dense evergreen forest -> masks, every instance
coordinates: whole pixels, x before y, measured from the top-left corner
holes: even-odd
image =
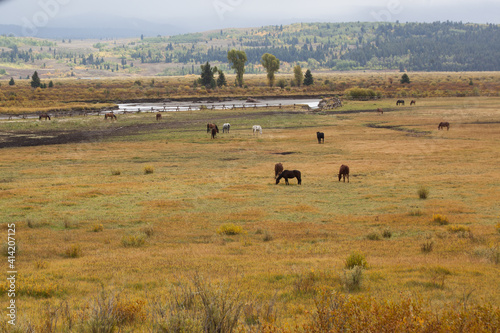
[[[467,24],[459,22],[412,23],[298,23],[285,26],[267,26],[259,28],[230,29],[172,36],[141,37],[130,39],[121,39],[93,41],[87,49],[67,48],[71,41],[40,40],[0,36],[0,65],[42,62],[53,60],[63,63],[71,69],[78,66],[96,70],[137,72],[149,64],[168,64],[160,75],[200,74],[200,65],[208,61],[225,70],[230,70],[227,60],[227,52],[232,49],[244,50],[248,59],[246,73],[261,73],[260,59],[264,53],[273,54],[282,62],[280,72],[291,72],[295,64],[314,70],[334,70],[397,69],[404,71],[500,71],[500,26],[491,24]]]

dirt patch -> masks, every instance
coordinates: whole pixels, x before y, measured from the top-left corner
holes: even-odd
[[[188,122],[182,121],[173,121],[153,123],[140,123],[124,126],[90,130],[60,131],[55,130],[51,131],[46,130],[42,131],[27,131],[5,132],[0,133],[0,148],[24,147],[76,143],[90,143],[103,141],[110,138],[143,134],[166,129],[172,129],[185,127],[191,125],[199,127],[200,124],[205,124],[209,122],[225,121],[229,116],[224,116],[214,117],[207,114],[205,119],[202,118]],[[233,119],[238,118],[250,119],[265,116],[275,115],[277,111],[264,111],[247,114],[231,114],[229,117]],[[280,111],[279,114],[300,114],[305,112],[289,111]],[[200,130],[203,131],[202,125]]]
[[[373,123],[369,123],[364,125],[367,127],[381,129],[387,129],[404,132],[407,133],[412,136],[423,136],[428,135],[432,133],[431,131],[423,131],[415,129],[406,128],[401,126],[389,125],[381,125]]]

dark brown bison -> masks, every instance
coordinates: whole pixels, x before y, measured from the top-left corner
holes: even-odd
[[[284,169],[282,163],[276,163],[275,166],[275,180],[278,176],[278,175],[282,173]]]
[[[339,182],[343,176],[344,183],[347,175],[348,183],[349,181],[349,167],[347,165],[343,165],[343,163],[340,167],[339,174],[338,173]]]
[[[444,129],[444,127],[448,128],[446,129],[449,130],[450,124],[447,122],[440,122],[438,126],[438,130]]]
[[[288,179],[291,178],[297,178],[298,182],[298,185],[301,185],[301,172],[298,170],[283,170],[285,171],[281,172],[279,176],[276,180],[276,184],[279,184],[281,178],[284,178],[285,180],[286,185],[289,185]]]

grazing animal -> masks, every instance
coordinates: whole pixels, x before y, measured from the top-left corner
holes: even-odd
[[[217,125],[212,123],[207,123],[207,134],[208,132],[209,134],[214,127],[217,131],[218,134],[219,131]]]
[[[381,108],[377,108],[377,110],[376,110],[379,114],[383,114],[383,110]]]
[[[288,179],[291,178],[297,178],[298,182],[298,185],[301,185],[301,172],[298,170],[283,170],[285,171],[281,172],[279,176],[276,180],[276,184],[279,184],[281,178],[284,178],[285,180],[286,185],[289,185]]]
[[[397,104],[397,106],[400,105],[405,105],[405,104],[404,100],[397,100],[396,106]]]
[[[411,100],[410,105],[416,105],[416,101],[415,100]]]
[[[345,184],[346,175],[349,183],[349,167],[347,165],[343,165],[343,163],[340,167],[338,177],[340,182],[342,176]]]
[[[230,123],[224,123],[223,126],[223,132],[224,134],[226,130],[229,134],[230,127]]]
[[[279,163],[275,164],[275,180],[278,176],[278,175],[282,173],[284,169],[282,163]]]
[[[317,139],[319,144],[324,143],[324,133],[322,132],[317,132]]]
[[[255,132],[262,134],[262,127],[259,125],[255,125],[251,128],[253,129],[253,134],[257,133]]]
[[[161,120],[162,116],[161,113],[157,113],[156,115],[156,119],[157,121]]]
[[[50,116],[47,114],[42,114],[39,116],[39,120],[41,120],[43,118],[45,120],[51,120]]]
[[[218,132],[219,132],[217,128],[212,128],[211,133],[211,137],[213,140]]]
[[[114,119],[115,120],[117,119],[116,115],[112,112],[108,113],[106,113],[105,116],[105,120],[108,120],[106,119],[111,118],[112,121]]]
[[[446,129],[449,130],[450,124],[447,122],[440,122],[438,126],[438,130],[444,129],[444,127],[448,128]]]

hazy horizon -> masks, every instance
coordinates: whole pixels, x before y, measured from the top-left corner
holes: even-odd
[[[347,3],[336,4],[331,1],[315,0],[306,2],[294,0],[273,2],[257,0],[251,2],[243,0],[194,0],[184,3],[166,1],[150,0],[124,5],[116,1],[104,1],[89,0],[84,3],[71,0],[28,0],[22,1],[0,0],[0,24],[10,24],[23,27],[24,34],[36,35],[36,31],[43,28],[62,27],[70,28],[90,26],[95,28],[111,26],[119,29],[127,26],[138,29],[145,26],[152,27],[151,31],[156,31],[162,35],[230,28],[256,27],[264,25],[276,25],[303,22],[374,22],[378,21],[389,22],[417,22],[458,21],[476,23],[500,23],[500,3],[490,0],[478,0],[473,3],[463,0],[426,0],[419,2],[408,0],[354,0]]]

